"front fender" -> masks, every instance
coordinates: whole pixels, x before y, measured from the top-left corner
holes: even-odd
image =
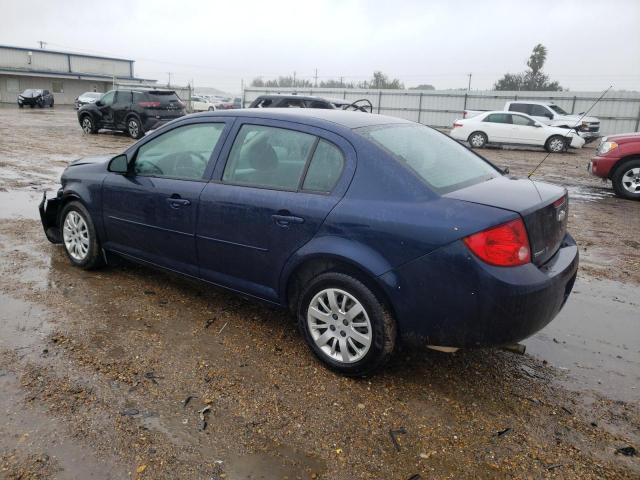
[[[293,254],[286,263],[281,273],[279,285],[279,295],[283,302],[286,300],[286,293],[288,282],[293,272],[301,265],[311,260],[322,258],[329,258],[346,263],[366,272],[373,278],[380,276],[392,268],[388,261],[374,249],[360,242],[341,237],[327,235],[314,238]]]

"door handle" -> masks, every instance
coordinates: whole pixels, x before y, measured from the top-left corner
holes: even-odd
[[[300,224],[304,223],[304,219],[300,217],[289,215],[285,215],[273,214],[272,218],[276,224],[281,227],[285,228],[292,224]]]
[[[191,201],[187,199],[182,199],[179,195],[175,194],[170,197],[166,199],[166,200],[170,207],[175,209],[187,206],[191,205]]]

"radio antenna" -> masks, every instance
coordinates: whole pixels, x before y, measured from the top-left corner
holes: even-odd
[[[608,92],[612,88],[611,84],[596,100],[590,107],[587,111],[584,112],[576,124],[577,125],[581,124],[582,120],[595,106]],[[548,152],[541,162],[528,174],[527,178],[530,178],[546,160],[550,156],[551,152]],[[577,135],[578,131],[576,126],[568,129],[568,130],[563,139],[567,140],[566,139],[571,132],[571,130],[575,130]]]

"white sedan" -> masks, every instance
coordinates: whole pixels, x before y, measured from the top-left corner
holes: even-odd
[[[202,96],[191,96],[191,105],[192,111],[197,112],[208,111],[212,111],[216,110],[216,106],[206,98]]]
[[[520,113],[497,111],[491,111],[466,119],[461,119],[454,122],[450,135],[454,139],[468,142],[472,148],[480,148],[488,144],[534,146],[544,147],[548,152],[559,153],[570,147],[579,149],[585,144],[585,140],[578,135],[575,130],[545,125],[525,114]]]

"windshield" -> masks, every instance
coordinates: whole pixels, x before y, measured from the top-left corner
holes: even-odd
[[[563,115],[567,115],[567,112],[565,111],[560,107],[556,105],[548,105],[549,107],[557,113]]]
[[[399,161],[411,169],[430,187],[438,193],[442,194],[497,177],[501,174],[487,162],[454,140],[430,128],[418,124],[410,125],[387,125],[361,128],[356,131],[383,148]]]

